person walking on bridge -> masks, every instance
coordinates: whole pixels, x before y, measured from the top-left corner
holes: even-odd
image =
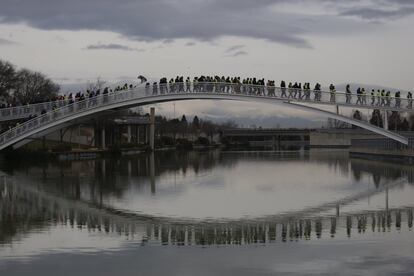
[[[298,89],[297,87],[298,95],[298,99],[301,100],[302,100],[303,96],[304,96],[302,92],[302,84],[300,83],[298,83]]]
[[[178,78],[178,89],[179,91],[177,92],[182,92],[186,91],[184,89],[184,77],[182,76]]]
[[[375,91],[376,90],[372,89],[371,94],[371,106],[374,106],[375,102]]]
[[[175,89],[174,80],[172,77],[169,82],[169,91],[170,93],[174,93],[174,87]]]
[[[382,91],[381,89],[381,104],[379,105],[384,106],[386,105],[385,99],[386,100],[385,96],[386,98],[386,94],[384,88]]]
[[[395,93],[395,106],[396,108],[400,108],[401,99],[400,98],[401,92],[399,91]]]
[[[381,93],[379,89],[378,89],[376,94],[377,98],[377,101],[376,106],[380,106],[381,100]]]
[[[189,77],[187,77],[185,83],[186,81],[186,92],[191,92],[191,82]]]
[[[268,80],[267,83],[267,89],[268,93],[267,95],[271,97],[274,97],[275,95],[275,82],[270,80]]]
[[[298,91],[298,84],[296,81],[293,85],[293,98],[296,98]]]
[[[158,93],[158,86],[157,82],[154,82],[153,85],[153,95],[157,95]]]
[[[147,82],[147,78],[146,78],[142,75],[140,75],[136,78],[140,80],[140,84],[145,83],[143,82]]]
[[[413,93],[409,92],[407,94],[407,100],[408,104],[407,107],[408,109],[412,109],[413,99],[412,94]]]
[[[305,83],[304,90],[305,88],[305,99],[306,101],[310,101],[311,99],[310,83]]]
[[[351,85],[347,84],[346,89],[346,103],[349,104],[350,104],[351,100],[351,93],[350,86]]]
[[[321,99],[321,85],[318,83],[316,83],[314,89],[314,101],[320,101]]]
[[[335,98],[336,90],[334,85],[332,84],[331,83],[329,87],[330,91],[330,102],[333,103],[335,102]]]
[[[282,80],[280,85],[281,89],[281,96],[282,98],[286,97],[286,85],[285,81]]]
[[[390,106],[391,104],[391,92],[389,91],[387,91],[385,95],[385,102],[386,106]]]
[[[150,84],[148,81],[145,85],[145,95],[149,95],[150,89]]]
[[[288,87],[288,98],[292,98],[293,96],[293,85],[290,81]]]
[[[363,88],[361,89],[362,95],[362,103],[363,105],[367,105],[367,94],[365,90],[365,88]]]
[[[362,92],[361,94],[361,89],[359,86],[356,92],[357,96],[357,98],[356,105],[361,104],[362,104],[361,96]]]

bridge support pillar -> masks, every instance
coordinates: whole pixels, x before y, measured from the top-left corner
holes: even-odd
[[[385,130],[388,130],[389,129],[388,124],[388,111],[385,110],[384,113],[384,117],[383,126]]]
[[[150,126],[149,141],[150,147],[152,151],[155,149],[155,108],[153,107],[151,107],[150,112]]]
[[[128,125],[127,128],[127,142],[130,143],[131,143],[131,125]]]
[[[155,158],[154,153],[153,151],[150,155],[149,160],[150,174],[151,192],[153,194],[157,193],[156,192],[155,175]]]
[[[104,151],[106,149],[105,136],[106,135],[105,131],[105,127],[103,127],[101,131],[101,147]]]
[[[137,126],[136,135],[137,138],[135,139],[138,141],[136,141],[138,145],[140,142],[140,128],[141,127]]]

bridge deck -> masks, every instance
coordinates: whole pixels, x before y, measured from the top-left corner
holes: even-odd
[[[337,92],[333,93],[326,91],[320,91],[263,86],[258,86],[222,83],[201,83],[197,84],[191,84],[188,88],[184,85],[175,84],[171,85],[157,86],[157,92],[164,93],[199,92],[226,93],[234,93],[266,96],[286,100],[290,102],[303,102],[330,105],[346,106],[355,108],[370,109],[376,109],[394,111],[413,112],[413,100],[404,98],[385,97],[366,95],[347,94],[343,92]],[[60,100],[19,106],[0,109],[0,121],[5,121],[16,120],[33,116],[59,108],[69,104],[69,100]],[[154,86],[151,86],[152,91]]]
[[[308,109],[313,111],[319,109],[308,107],[303,104],[317,104],[340,105],[364,108],[379,108],[387,110],[396,110],[405,111],[412,103],[405,99],[387,98],[389,99],[374,98],[373,106],[366,104],[367,96],[352,96],[341,93],[333,93],[322,91],[288,89],[265,86],[256,86],[219,83],[199,83],[186,87],[182,85],[155,86],[149,87],[139,87],[135,89],[105,94],[61,106],[62,107],[53,106],[51,110],[11,129],[0,135],[0,150],[35,134],[60,125],[75,119],[80,119],[107,110],[171,101],[199,99],[253,101],[275,103],[287,103],[297,108]],[[357,125],[406,144],[408,140],[400,135],[374,126],[364,122],[348,118],[337,114],[319,110],[326,115]]]

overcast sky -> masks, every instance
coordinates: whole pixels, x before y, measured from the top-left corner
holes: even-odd
[[[414,87],[414,56],[412,52],[414,41],[414,1],[406,0],[210,0],[0,0],[0,57],[19,66],[42,71],[60,83],[83,82],[101,77],[106,80],[117,80],[134,78],[139,74],[157,78],[163,76],[208,74],[264,77],[278,82],[282,79],[313,83],[318,81],[325,85],[351,82],[356,83],[374,84],[408,90]]]

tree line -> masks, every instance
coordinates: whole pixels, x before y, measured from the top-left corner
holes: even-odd
[[[216,123],[209,120],[203,119],[199,119],[196,114],[191,121],[188,121],[186,116],[182,115],[181,119],[175,118],[169,119],[164,116],[156,116],[155,119],[157,127],[156,129],[157,133],[157,137],[170,137],[174,139],[188,139],[194,141],[199,140],[202,134],[210,140],[210,143],[213,139],[213,136],[218,133],[223,129],[228,128],[237,128],[238,126],[235,122],[231,121],[227,121],[223,123]]]
[[[13,106],[36,103],[54,99],[57,95],[60,89],[59,85],[54,82],[43,74],[38,72],[23,68],[18,70],[14,65],[6,61],[0,60],[0,95],[3,99],[3,107],[8,106]]]
[[[414,131],[414,114],[406,115],[400,112],[394,111],[390,111],[388,114],[388,129],[396,131]],[[370,119],[359,110],[353,110],[352,117],[357,120],[368,122],[373,125],[383,128],[384,126],[384,114],[378,109],[374,109],[371,114]],[[332,119],[328,119],[327,126],[329,128],[358,128],[358,127]]]

